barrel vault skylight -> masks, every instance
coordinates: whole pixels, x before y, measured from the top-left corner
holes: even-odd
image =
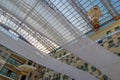
[[[10,30],[7,30],[13,34],[15,34],[15,32],[24,38],[27,42],[35,47],[42,52],[42,53],[47,54],[65,44],[77,38],[86,33],[89,33],[92,29],[91,21],[90,20],[87,14],[88,10],[93,7],[93,6],[98,5],[101,10],[102,14],[102,15],[99,20],[100,20],[100,25],[102,26],[108,22],[116,20],[114,18],[114,17],[119,15],[120,13],[120,1],[118,0],[0,0],[0,23],[10,28]]]

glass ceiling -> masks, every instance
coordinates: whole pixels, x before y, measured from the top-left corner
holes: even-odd
[[[92,29],[91,22],[87,14],[87,11],[91,8],[96,5],[98,5],[101,10],[102,13],[102,17],[100,17],[100,25],[103,25],[112,20],[114,20],[114,17],[119,15],[120,13],[120,1],[118,0],[0,0],[0,22],[6,25],[14,31],[18,33],[22,36],[31,44],[42,52],[42,53],[47,54],[56,49],[60,46],[69,42],[86,33],[90,32]]]
[[[25,39],[26,40],[31,44],[38,49],[43,53],[45,53],[46,54],[51,52],[49,51],[56,50],[54,49],[59,48],[59,46],[55,44],[46,38],[40,35],[38,35],[40,34],[36,32],[32,32],[34,31],[32,30],[25,25],[26,24],[21,24],[21,21],[20,21],[8,13],[4,11],[1,9],[0,12],[0,23],[5,25],[6,26],[10,28],[10,29],[7,30],[12,34],[14,35],[12,36],[20,37],[18,36],[23,36]]]
[[[72,25],[82,32],[85,33],[91,30],[92,29],[87,23],[86,21],[85,23],[85,21],[81,16],[75,9],[71,4],[70,6],[70,3],[66,0],[61,0],[63,1],[57,0],[47,0],[46,3],[51,6],[54,10],[59,10],[56,12],[60,12],[58,13],[60,14],[66,18]]]
[[[74,1],[79,8],[81,10],[85,13],[83,14],[87,14],[87,13],[93,6],[98,5],[102,13],[102,17],[100,17],[100,24],[104,24],[105,22],[110,20],[114,18],[112,17],[119,15],[120,7],[119,9],[120,4],[119,0],[73,0],[73,3]],[[75,6],[70,5],[70,3],[72,0],[46,0],[46,3],[50,6],[55,10],[59,10],[60,11],[62,15],[64,15],[67,19],[69,21],[76,27],[82,31],[84,33],[85,33],[91,30],[90,26],[86,23],[89,23],[84,21],[86,20],[84,20],[82,14],[81,16],[79,12],[78,14],[78,11],[74,8]],[[88,15],[83,15],[86,16],[88,17]],[[109,5],[107,6],[105,6],[107,4]],[[116,7],[114,6],[119,5]],[[111,3],[111,6],[109,6],[110,5]],[[71,4],[73,4],[72,2]]]

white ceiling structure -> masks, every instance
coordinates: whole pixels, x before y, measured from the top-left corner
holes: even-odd
[[[0,44],[1,44],[10,49],[23,56],[35,62],[51,69],[57,71],[55,72],[59,72],[68,76],[71,78],[75,79],[76,80],[82,79],[83,80],[88,80],[86,79],[93,80],[98,80],[98,79],[86,72],[75,68],[75,67],[70,66],[55,59],[49,56],[45,55],[44,55],[37,50],[37,49],[26,43],[22,40],[20,39],[15,40],[14,38],[11,38],[9,34],[10,34],[10,33],[6,35],[5,33],[0,31]],[[11,46],[12,44],[12,48]]]
[[[102,11],[103,15],[100,19],[100,24],[101,26],[105,24],[105,22],[109,22],[114,21],[113,17],[119,15],[120,11],[118,7],[120,4],[119,0],[110,0],[109,2],[106,0],[75,0],[77,1],[71,0],[0,0],[0,21],[3,25],[4,24],[10,28],[9,32],[19,37],[15,32],[19,34],[23,38],[30,44],[35,47],[38,51],[46,56],[52,51],[60,47],[61,47],[76,55],[80,58],[96,67],[106,74],[111,78],[115,77],[111,74],[108,74],[108,72],[106,66],[113,66],[110,64],[118,63],[120,62],[120,58],[117,56],[106,50],[97,44],[86,36],[84,34],[89,32],[92,30],[89,18],[86,14],[89,9],[95,5],[98,5]],[[48,64],[44,64],[46,66],[50,68],[53,68],[49,66],[48,65]],[[61,72],[67,75],[71,76],[72,75],[62,72]],[[83,73],[78,71],[79,75]],[[59,73],[61,71],[59,69],[58,71]],[[116,78],[112,79],[116,80],[120,78],[115,79]],[[110,5],[105,5],[106,3]],[[115,6],[118,5],[117,7]],[[54,59],[53,62],[54,64]],[[87,79],[82,79],[85,80]]]

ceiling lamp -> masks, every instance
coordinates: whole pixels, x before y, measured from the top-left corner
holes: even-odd
[[[90,18],[92,22],[93,28],[94,30],[98,30],[100,26],[99,25],[99,19],[101,15],[101,11],[98,6],[95,6],[88,11],[88,15]]]

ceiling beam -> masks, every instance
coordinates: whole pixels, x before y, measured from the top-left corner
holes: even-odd
[[[24,24],[26,24],[33,32],[38,33],[34,35],[33,33],[34,37],[37,37],[39,35],[37,34],[41,35],[42,36],[44,35],[39,31],[36,29],[32,27],[34,26],[32,26],[26,22],[25,23],[25,19],[24,21],[22,20],[26,18],[25,17],[23,18],[17,15],[20,15],[18,14],[17,14],[14,12],[10,10],[3,5],[0,5],[1,8],[5,11],[9,13],[15,17],[22,22],[24,22]],[[17,6],[20,11],[23,12],[24,12],[24,8],[23,10],[20,5],[18,3],[14,2],[13,5]],[[42,26],[49,28],[49,25],[46,24],[48,23],[46,23],[42,20],[41,20],[37,23],[41,23]],[[25,26],[22,26],[22,24],[18,27],[21,28],[28,30]],[[27,14],[29,13],[29,16],[32,14],[30,13],[29,12],[24,14],[28,15]],[[55,36],[59,36],[55,33],[54,32],[54,36],[57,35]],[[37,4],[33,7],[35,8],[35,7]],[[11,4],[13,1],[14,0],[12,0]],[[32,9],[31,9],[32,11],[34,10]],[[52,30],[51,32],[53,32]],[[2,2],[2,1],[1,0],[1,2]],[[44,24],[45,24],[45,25],[44,26]],[[45,38],[45,35],[44,36]],[[47,37],[47,36],[46,35],[46,37]],[[62,37],[62,36],[61,35],[61,37]],[[38,40],[39,40],[39,39],[38,38]]]
[[[61,62],[61,61],[55,59],[51,57],[46,55],[42,55],[38,50],[25,42],[20,39],[16,40],[13,39],[4,33],[0,31],[0,44],[13,51],[22,56],[24,56],[24,57],[37,63],[44,66],[57,72],[59,72],[70,77],[75,79],[76,80],[81,80],[79,79],[85,80],[89,80],[87,79],[92,80],[98,80],[98,79],[88,73],[84,71],[82,71],[76,68]]]
[[[85,14],[86,11],[83,9],[82,8],[82,7],[79,3],[79,6],[76,2],[76,0],[68,0],[68,2],[72,5],[75,10],[76,8],[76,10],[86,22],[91,28],[92,26],[91,21],[88,17],[86,12]]]
[[[116,16],[118,16],[118,14],[116,10],[112,5],[110,0],[100,0],[104,7],[106,8],[113,18]]]
[[[57,9],[56,6],[54,6],[54,4],[51,1],[49,1],[50,2],[50,4],[52,4],[52,6],[51,5],[49,5],[49,3],[41,1],[41,5],[43,5],[61,24],[64,25],[64,26],[72,35],[74,35],[74,37],[82,36],[80,34],[82,34],[82,33],[80,33],[80,31],[78,31],[77,29],[75,29],[74,25],[73,25],[66,18],[64,15],[62,15],[62,13]],[[51,7],[54,6],[53,10]],[[55,10],[54,8],[56,8]],[[50,7],[51,6],[51,7]]]

